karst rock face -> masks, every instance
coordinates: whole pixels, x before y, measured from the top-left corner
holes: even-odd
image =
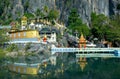
[[[83,21],[83,22],[88,23],[89,23],[89,22],[91,18],[90,17],[92,12],[96,12],[98,14],[102,14],[100,13],[107,15],[105,16],[109,16],[109,0],[67,0],[69,1],[65,0],[56,0],[56,4],[59,9],[60,9],[61,13],[61,18],[60,16],[61,19],[66,18],[64,20],[66,21],[68,17],[69,13],[72,8],[76,8],[77,9],[79,14]]]
[[[26,12],[32,13],[34,14],[37,10],[38,9],[42,11],[46,5],[49,9],[55,9],[59,10],[60,14],[60,15],[59,19],[66,23],[67,22],[70,11],[72,8],[76,8],[78,12],[80,17],[83,21],[83,22],[88,24],[89,25],[91,19],[90,17],[92,12],[96,12],[98,14],[103,14],[107,16],[109,16],[115,14],[116,14],[117,10],[116,7],[120,1],[120,0],[7,0],[10,1],[10,5],[5,5],[8,7],[6,8],[5,6],[5,11],[3,12],[10,13],[11,13],[14,19],[19,16],[19,17],[24,16],[22,15]]]

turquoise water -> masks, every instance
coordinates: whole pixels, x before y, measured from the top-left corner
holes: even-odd
[[[53,67],[50,66],[48,69],[44,69],[45,72],[43,74],[33,75],[27,75],[15,73],[8,71],[6,67],[0,68],[0,79],[120,79],[120,59],[109,59],[101,58],[103,59],[99,58],[89,58],[91,59],[87,59],[87,63],[83,71],[81,69],[78,63],[68,64],[67,65],[68,61],[63,61],[59,60],[57,64],[57,66]],[[59,72],[56,70],[61,70],[64,69],[64,70],[63,74],[61,71]],[[61,67],[61,63],[64,63],[64,67]],[[69,58],[68,60],[70,61]],[[49,72],[51,73],[48,73]]]

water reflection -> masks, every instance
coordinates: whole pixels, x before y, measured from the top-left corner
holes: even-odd
[[[85,58],[81,58],[83,57],[79,58],[78,63],[79,64],[82,71],[83,71],[87,64],[86,58],[84,57]]]
[[[57,60],[57,62],[56,66],[54,65],[52,65],[44,63],[42,70],[44,72],[36,75],[35,75],[18,74],[18,73],[8,71],[6,68],[1,70],[3,71],[1,72],[4,72],[4,74],[0,74],[0,75],[4,75],[2,76],[0,76],[1,79],[102,79],[100,78],[105,79],[120,79],[120,70],[119,72],[120,68],[120,59],[116,59],[110,58],[112,59],[96,58],[98,59],[94,58],[87,58],[89,59],[83,58],[78,58],[79,61],[72,63],[72,64],[68,62],[71,62],[71,60],[69,61],[67,60],[63,62],[63,59]]]

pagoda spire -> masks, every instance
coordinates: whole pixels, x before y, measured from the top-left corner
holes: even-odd
[[[82,32],[79,40],[79,47],[82,48],[84,47],[85,49],[86,45],[86,40],[83,35],[83,34]]]
[[[78,63],[79,63],[81,70],[83,71],[87,64],[86,58],[80,58]]]

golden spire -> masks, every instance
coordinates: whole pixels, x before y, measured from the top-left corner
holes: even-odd
[[[82,41],[86,41],[86,40],[83,35],[83,33],[81,33],[80,42]]]
[[[83,71],[86,66],[87,62],[86,63],[86,58],[80,58],[79,60],[79,64],[82,71]]]

